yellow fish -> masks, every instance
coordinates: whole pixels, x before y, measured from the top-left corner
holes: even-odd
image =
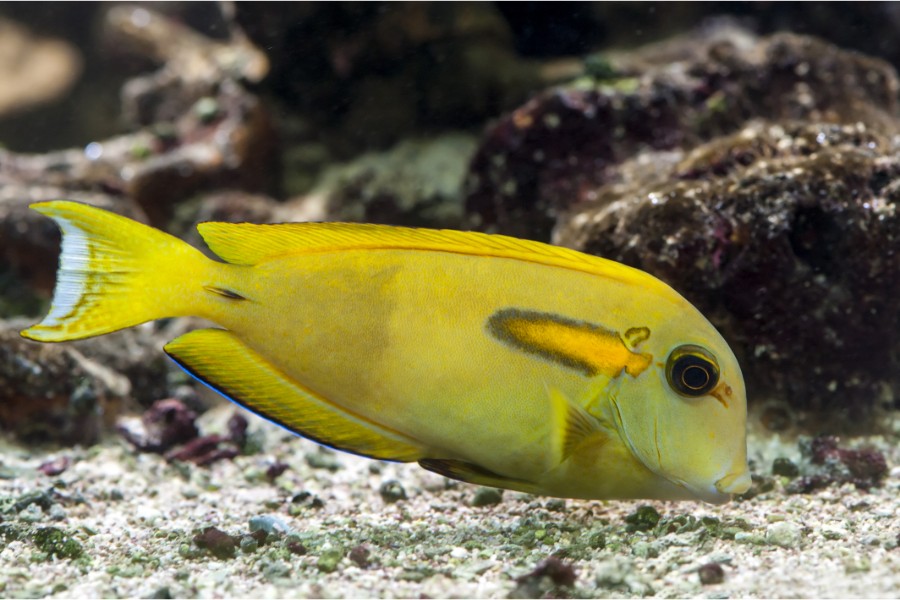
[[[222,327],[194,330],[166,344],[165,351],[187,372],[234,402],[302,436],[334,448],[377,459],[418,463],[424,468],[462,481],[558,497],[692,499],[721,502],[748,489],[745,388],[739,365],[725,341],[695,308],[664,283],[641,271],[571,250],[498,235],[360,224],[310,223],[263,225],[208,222],[197,226],[208,247],[225,262],[214,261],[176,237],[117,215],[75,202],[58,201],[33,204],[35,210],[57,221],[63,236],[58,278],[51,309],[43,321],[21,332],[29,340],[56,342],[95,336],[163,317],[200,316]]]

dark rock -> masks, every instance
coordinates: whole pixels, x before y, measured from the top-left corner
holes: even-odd
[[[317,509],[324,507],[324,501],[318,496],[307,491],[303,491],[294,495],[291,499],[291,504],[303,507],[307,507]]]
[[[163,351],[164,340],[170,339],[164,329],[131,328],[98,337],[72,342],[72,346],[87,357],[126,377],[131,384],[131,392],[129,397],[142,407],[150,407],[161,398],[170,397],[169,375],[172,371],[173,363]]]
[[[649,505],[641,505],[635,512],[630,514],[625,517],[626,527],[628,531],[649,531],[656,527],[661,518],[660,513],[653,507]]]
[[[355,564],[361,568],[366,569],[370,564],[371,552],[368,546],[364,544],[361,544],[351,549],[347,557]]]
[[[891,141],[860,124],[851,126],[755,124],[734,136],[700,147],[671,171],[672,182],[636,189],[604,206],[586,207],[563,220],[558,231],[558,242],[642,268],[672,284],[709,317],[733,346],[755,396],[772,395],[802,409],[823,408],[861,414],[890,396],[884,394],[898,385],[893,332],[900,323],[900,306],[890,300],[900,292],[900,255],[892,250],[900,237],[900,215],[896,214],[895,182],[900,178],[900,164]]]
[[[261,542],[257,537],[258,536],[250,535],[245,535],[240,538],[239,546],[241,551],[246,554],[251,554],[257,551]]]
[[[759,420],[762,425],[769,431],[774,432],[782,432],[791,428],[795,423],[795,412],[785,400],[777,400],[765,402],[760,413]]]
[[[772,477],[755,474],[751,474],[751,487],[745,492],[734,497],[737,500],[749,500],[761,494],[770,492],[775,489],[775,483]]]
[[[559,588],[572,588],[577,580],[577,573],[571,563],[565,562],[554,556],[542,560],[533,571],[516,578],[516,587],[509,593],[508,598],[526,598],[557,597]]]
[[[177,597],[173,595],[169,586],[162,586],[154,589],[148,597],[152,599],[165,600],[171,599]]]
[[[230,187],[252,191],[264,191],[274,186],[273,177],[277,172],[274,135],[269,117],[260,101],[235,83],[227,80],[220,83],[215,99],[220,110],[218,119],[206,123],[193,111],[184,114],[175,124],[174,136],[179,141],[173,147],[150,140],[150,156],[132,162],[130,176],[122,191],[143,207],[155,224],[162,224],[172,215],[174,203],[202,190],[224,187]]]
[[[198,534],[194,536],[193,541],[199,547],[207,550],[217,558],[222,559],[229,559],[234,558],[240,540],[214,527],[206,527]]]
[[[243,222],[260,224],[287,221],[278,212],[280,204],[273,199],[263,195],[234,190],[227,190],[204,194],[195,200],[188,200],[178,206],[171,227],[173,232],[196,247],[207,249],[196,227],[198,223],[210,221],[237,223]]]
[[[571,564],[551,556],[543,561],[529,574],[524,577],[549,577],[556,585],[564,587],[573,587],[577,578],[575,570]]]
[[[288,541],[285,547],[293,554],[298,555],[306,555],[308,552],[308,548],[298,541]]]
[[[815,438],[800,441],[800,449],[805,462],[801,467],[801,476],[790,483],[787,487],[788,493],[809,493],[833,484],[851,483],[860,489],[865,490],[880,486],[889,471],[884,454],[873,448],[850,449],[840,447],[838,438],[834,436],[820,436]]]
[[[28,508],[33,505],[40,507],[44,511],[49,511],[51,507],[56,503],[52,495],[52,491],[34,491],[22,495],[11,505],[11,511],[17,513]]]
[[[140,426],[129,420],[120,421],[119,430],[125,439],[141,451],[146,452],[165,453],[174,446],[186,443],[198,437],[199,433],[195,423],[197,415],[180,401],[175,399],[168,399],[155,402],[141,417]]]
[[[865,490],[880,486],[888,471],[887,463],[884,454],[873,448],[850,449],[840,447],[838,438],[834,436],[820,436],[815,438],[801,440],[800,448],[803,461],[800,466],[800,476],[790,482],[786,488],[787,493],[810,493],[833,484],[851,483],[860,489]]]
[[[249,425],[247,418],[242,413],[235,411],[227,422],[227,426],[229,433],[229,439],[239,446],[243,446],[247,439],[247,432]]]
[[[724,582],[725,576],[724,570],[720,563],[712,562],[702,565],[698,570],[698,574],[701,584],[706,585],[720,584],[720,583]]]
[[[753,398],[768,396],[788,401],[793,407],[859,414],[880,403],[891,404],[900,381],[894,332],[900,325],[900,305],[892,301],[900,292],[900,254],[894,251],[900,232],[900,219],[895,208],[900,167],[894,135],[900,131],[897,73],[884,62],[841,50],[815,39],[785,34],[758,39],[740,30],[641,49],[614,64],[618,80],[582,81],[544,93],[490,129],[473,162],[468,203],[487,229],[547,240],[553,227],[555,243],[618,260],[657,275],[681,292],[719,327],[739,357]]]
[[[887,63],[840,50],[814,38],[783,34],[760,39],[732,26],[687,35],[672,42],[653,45],[612,60],[613,77],[600,80],[587,78],[542,93],[495,124],[486,135],[472,163],[469,181],[468,209],[480,216],[481,227],[524,237],[547,240],[558,215],[582,203],[598,201],[611,194],[600,187],[620,181],[616,166],[641,151],[679,150],[739,129],[750,119],[791,120],[802,119],[836,123],[861,121],[886,132],[898,130],[892,116],[897,108],[897,77]]]
[[[39,344],[21,338],[18,333],[19,323],[10,328],[6,323],[0,323],[0,395],[4,400],[0,404],[0,427],[27,442],[52,441],[65,444],[80,444],[89,445],[96,442],[101,431],[112,423],[131,387],[128,380],[99,363],[87,358],[71,346]]]
[[[218,106],[213,98],[218,84],[227,79],[254,83],[260,81],[269,71],[268,58],[250,43],[233,19],[233,9],[222,7],[221,20],[225,36],[219,31],[218,39],[213,39],[183,23],[183,15],[170,16],[144,6],[118,6],[107,11],[105,17],[105,42],[120,55],[131,54],[164,65],[155,73],[133,79],[123,89],[124,112],[129,122],[139,125],[174,121],[193,108],[213,119],[218,113]]]
[[[566,500],[562,498],[553,498],[548,500],[544,503],[544,507],[549,511],[562,513],[566,512],[567,507],[566,504]]]
[[[390,480],[382,483],[379,489],[379,492],[385,503],[393,503],[407,499],[406,493],[401,483],[395,480]]]
[[[251,532],[247,537],[251,539],[257,543],[257,547],[268,542],[269,535],[266,530],[262,529],[256,529],[251,531]]]
[[[774,459],[772,466],[772,474],[775,475],[791,478],[796,477],[799,473],[799,468],[794,462],[789,459],[782,457]]]
[[[266,58],[234,28],[229,43],[211,40],[145,8],[115,7],[108,12],[108,29],[131,43],[135,51],[165,64],[157,73],[131,81],[123,91],[125,111],[141,129],[107,139],[97,139],[83,147],[37,155],[0,152],[0,180],[12,180],[20,185],[55,189],[54,198],[90,195],[129,199],[141,207],[154,225],[164,226],[173,212],[173,204],[199,192],[225,187],[259,192],[272,187],[278,172],[275,151],[275,136],[268,114],[261,102],[237,81],[257,81],[266,73]],[[130,45],[125,43],[116,45],[118,50]]]
[[[482,487],[477,489],[471,501],[471,506],[478,507],[493,506],[499,504],[502,500],[502,492],[496,488]]]
[[[38,471],[47,476],[57,476],[63,473],[71,465],[71,459],[67,456],[62,456],[42,463],[37,469]]]
[[[285,463],[281,462],[275,462],[267,467],[266,472],[266,477],[269,481],[273,481],[287,470],[290,466]]]
[[[808,476],[804,475],[794,479],[785,488],[787,493],[792,494],[809,494],[829,486],[831,482],[827,477],[820,475],[814,475]]]
[[[234,458],[240,454],[240,448],[235,445],[233,441],[223,436],[216,434],[212,434],[196,438],[187,442],[184,446],[171,450],[165,454],[165,458],[170,461],[176,461],[191,462],[199,466],[207,466],[219,460],[228,460]]]
[[[173,204],[199,191],[221,187],[231,187],[253,191],[268,188],[274,173],[274,139],[268,117],[259,101],[234,83],[226,81],[220,87],[217,99],[221,108],[221,117],[210,123],[202,123],[194,112],[185,113],[168,131],[151,128],[112,138],[93,142],[84,148],[50,152],[39,156],[6,152],[0,153],[0,173],[22,185],[57,188],[56,197],[73,198],[73,192],[83,196],[85,191],[99,192],[115,198],[128,197],[141,207],[154,225],[163,227],[173,212]]]

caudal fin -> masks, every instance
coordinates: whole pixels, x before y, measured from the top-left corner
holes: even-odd
[[[56,287],[49,314],[39,323],[21,332],[23,337],[42,342],[55,342],[78,339],[104,334],[155,319],[190,314],[191,291],[199,286],[195,277],[214,263],[188,244],[164,232],[101,209],[70,201],[53,201],[32,204],[31,208],[53,219],[63,232]]]

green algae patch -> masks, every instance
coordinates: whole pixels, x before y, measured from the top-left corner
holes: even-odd
[[[45,553],[49,557],[54,557],[72,559],[76,559],[84,556],[84,550],[81,544],[66,532],[56,527],[43,527],[35,530],[31,537],[33,542],[41,552]]]
[[[625,521],[627,524],[627,531],[633,532],[636,531],[649,531],[654,529],[660,521],[661,517],[660,513],[653,507],[649,505],[641,505],[635,512],[630,514],[625,517]]]
[[[340,562],[344,558],[344,553],[342,549],[328,549],[321,553],[317,561],[317,567],[321,572],[330,573],[336,571]]]
[[[497,505],[502,501],[502,491],[498,489],[487,487],[482,487],[477,489],[470,503],[474,507],[478,508]]]

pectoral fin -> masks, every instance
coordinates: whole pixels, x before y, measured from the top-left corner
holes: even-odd
[[[287,376],[228,331],[216,329],[203,329],[193,331],[177,338],[165,346],[165,351],[190,374],[227,398],[257,414],[311,440],[343,451],[378,459],[405,462],[417,461],[423,457],[423,448],[416,441],[365,418],[345,410],[324,398],[318,396]]]
[[[539,493],[537,486],[527,481],[503,476],[470,462],[448,459],[420,459],[419,465],[428,470],[452,479],[484,486],[517,490],[530,493]]]
[[[566,460],[580,447],[586,443],[603,443],[607,439],[607,435],[600,421],[580,406],[576,404],[559,391],[551,388],[549,392],[552,408],[555,445],[560,453],[560,462]]]

